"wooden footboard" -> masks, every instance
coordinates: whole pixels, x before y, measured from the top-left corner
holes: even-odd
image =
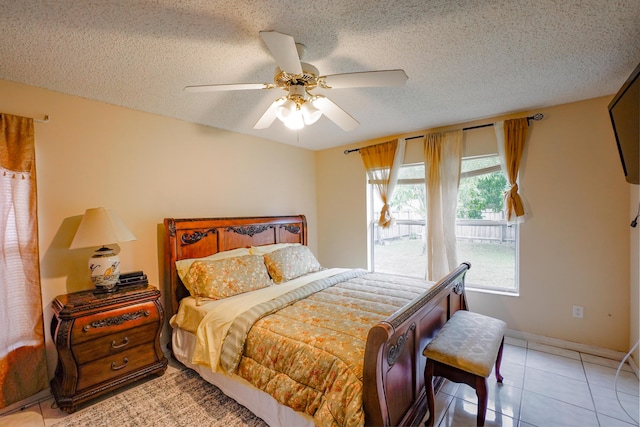
[[[427,410],[424,382],[424,371],[426,360],[422,355],[423,349],[455,311],[467,308],[464,287],[465,274],[470,267],[470,263],[463,263],[457,269],[441,280],[429,291],[371,329],[367,340],[364,365],[364,400],[365,422],[366,426],[394,426],[417,425],[425,415]]]

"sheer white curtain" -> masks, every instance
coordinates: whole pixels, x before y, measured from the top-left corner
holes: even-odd
[[[519,118],[494,123],[494,127],[497,140],[498,152],[501,168],[509,184],[509,188],[505,193],[505,214],[508,224],[515,224],[524,222],[525,214],[524,203],[519,193],[519,188],[517,183],[520,165],[525,144],[528,128],[528,120],[525,118]]]
[[[457,264],[456,245],[456,219],[457,199],[462,151],[462,129],[450,132],[429,134],[425,136],[425,174],[426,196],[426,253],[427,261],[426,280],[437,280],[456,268]]]
[[[0,408],[7,407],[48,387],[44,341],[38,247],[33,119],[0,114],[0,325]]]

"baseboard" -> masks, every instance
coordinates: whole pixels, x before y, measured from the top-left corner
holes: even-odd
[[[579,352],[610,359],[620,361],[626,356],[626,353],[570,341],[547,337],[539,335],[507,329],[505,336],[512,338],[533,342]],[[636,376],[640,378],[640,370],[632,357],[628,357],[626,361],[634,372]]]
[[[640,372],[638,367],[635,362],[633,358],[629,357],[627,361],[627,362],[630,366],[636,375],[636,376],[640,378]]]
[[[620,361],[626,356],[626,353],[598,347],[575,342],[568,341],[524,332],[508,329],[507,330],[504,335],[511,338],[526,340],[540,344],[548,345],[578,352]],[[638,368],[632,358],[628,358],[627,361],[636,374],[638,377],[639,375]]]
[[[0,412],[0,416],[8,415],[8,414],[22,410],[28,407],[38,403],[46,400],[52,397],[51,391],[49,387],[27,398],[1,409]]]

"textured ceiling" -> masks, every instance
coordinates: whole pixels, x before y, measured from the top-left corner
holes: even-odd
[[[386,136],[613,94],[640,61],[640,0],[401,0],[317,0],[279,1],[173,0],[144,1],[122,0],[1,0],[0,5],[0,78],[175,118],[247,134],[315,150]],[[273,30],[288,34],[307,46],[303,60],[316,66],[322,75],[401,68],[410,76],[405,87],[319,90],[361,122],[357,129],[346,133],[325,117],[299,132],[288,130],[277,120],[268,130],[251,129],[270,104],[285,93],[280,89],[206,93],[189,93],[182,90],[187,85],[234,83],[271,83],[276,64],[258,33],[263,30]]]

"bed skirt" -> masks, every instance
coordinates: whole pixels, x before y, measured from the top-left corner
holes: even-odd
[[[239,376],[213,372],[208,367],[191,364],[191,357],[195,344],[195,335],[182,329],[177,328],[172,331],[172,349],[174,357],[187,367],[194,370],[206,381],[220,388],[225,394],[250,410],[272,427],[288,426],[295,427],[313,427],[314,425],[312,417],[294,410],[277,402],[273,397],[255,387]]]

